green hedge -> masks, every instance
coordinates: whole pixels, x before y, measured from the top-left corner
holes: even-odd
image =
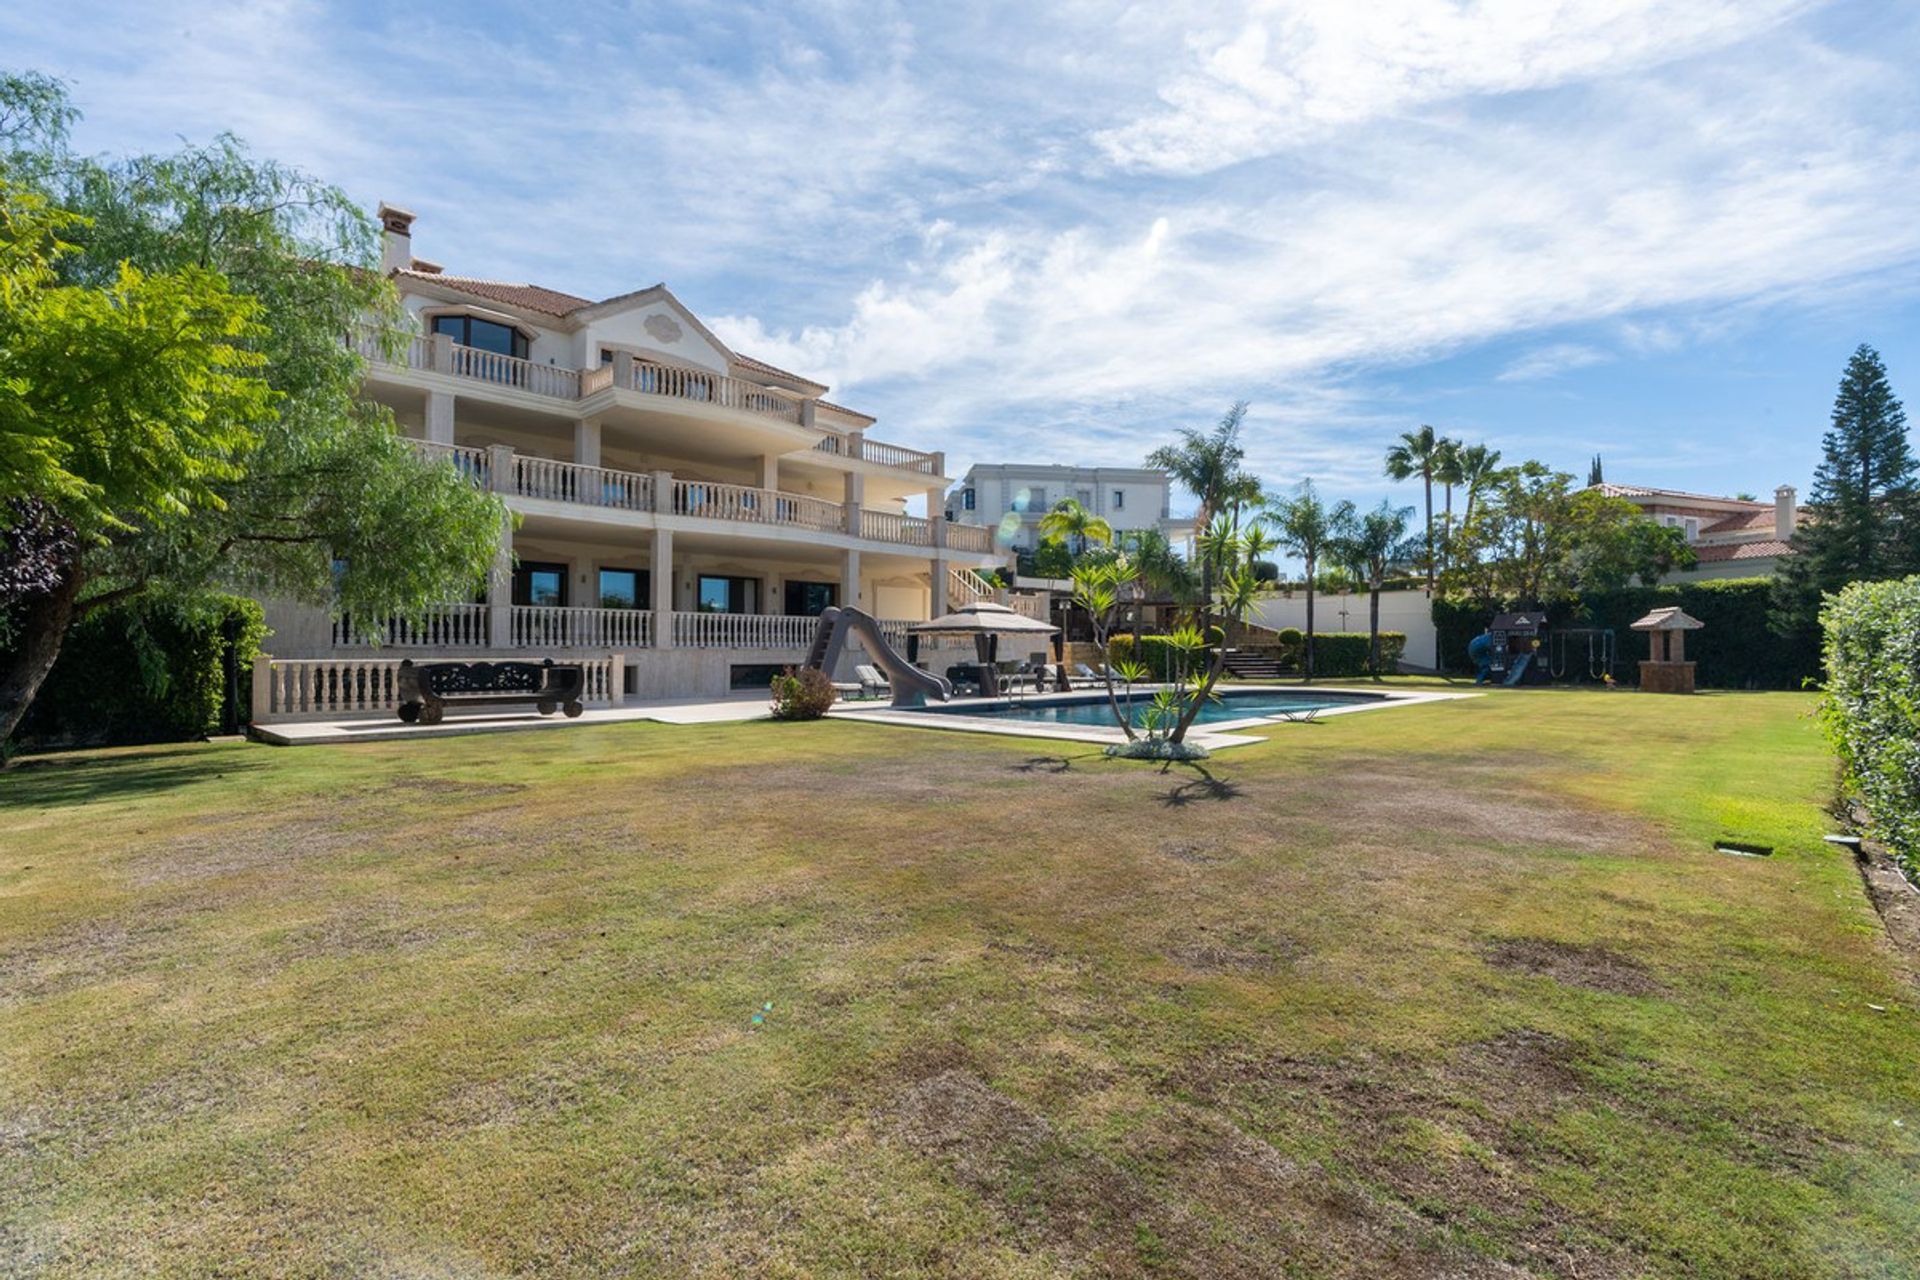
[[[1144,635],[1139,637],[1140,647],[1137,660],[1148,669],[1151,678],[1157,681],[1173,680],[1173,670],[1177,655],[1172,647],[1170,637],[1163,635]],[[1125,662],[1134,657],[1133,636],[1123,633],[1112,637],[1109,644],[1109,661],[1113,663]],[[1217,644],[1224,639],[1224,632],[1217,626],[1212,629],[1213,642]]]
[[[1316,633],[1313,640],[1315,677],[1347,677],[1367,675],[1370,639],[1367,632],[1344,632],[1340,633]],[[1382,631],[1378,635],[1382,673],[1394,673],[1406,646],[1405,633]]]
[[[231,638],[238,675],[237,720],[246,720],[252,664],[267,631],[259,604],[243,597],[218,595],[186,603],[146,601],[101,610],[77,623],[67,634],[60,655],[17,734],[21,744],[46,746],[175,741],[201,737],[220,728],[226,693],[224,654]]]
[[[1686,656],[1696,662],[1696,681],[1705,688],[1796,689],[1820,671],[1819,637],[1814,631],[1782,638],[1771,630],[1772,578],[1714,579],[1707,581],[1597,593],[1547,607],[1552,626],[1611,628],[1615,631],[1615,678],[1624,683],[1638,683],[1638,662],[1647,655],[1646,638],[1630,630],[1631,624],[1654,608],[1677,605],[1706,626],[1687,635]],[[1497,610],[1461,601],[1436,599],[1432,607],[1443,669],[1470,674],[1466,645],[1484,630]],[[1585,649],[1570,655],[1566,678],[1585,678]]]
[[[1840,761],[1847,791],[1865,803],[1871,830],[1912,873],[1920,873],[1920,575],[1897,581],[1855,584],[1828,599],[1821,612],[1828,695],[1821,714]]]

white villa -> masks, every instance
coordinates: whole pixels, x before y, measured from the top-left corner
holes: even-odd
[[[1193,519],[1171,517],[1169,476],[1163,471],[1145,468],[1004,464],[976,464],[946,497],[945,515],[952,524],[1005,530],[1004,545],[1031,551],[1038,543],[1037,523],[1060,499],[1071,498],[1108,522],[1117,533],[1157,528],[1178,549],[1187,550],[1194,531]]]
[[[274,689],[255,698],[270,714],[322,709],[293,687],[307,681],[365,684],[370,664],[419,655],[591,659],[598,701],[713,694],[765,686],[778,667],[803,660],[822,608],[852,604],[880,618],[889,634],[988,593],[976,571],[1005,561],[991,528],[944,520],[944,456],[870,437],[874,418],[823,399],[828,387],[730,350],[662,284],[596,301],[533,285],[453,275],[412,255],[412,213],[383,205],[384,267],[398,288],[412,325],[391,356],[372,331],[352,336],[367,361],[367,394],[392,409],[403,431],[430,455],[447,457],[504,499],[520,526],[504,531],[485,598],[445,603],[423,621],[332,619],[323,611],[268,602]],[[925,499],[928,518],[907,515],[907,499]]]

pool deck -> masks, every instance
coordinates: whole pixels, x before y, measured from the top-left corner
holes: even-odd
[[[453,713],[436,725],[407,724],[385,715],[255,725],[252,736],[263,742],[283,746],[383,741],[525,731],[555,731],[573,727],[649,721],[672,724],[706,724],[767,719],[767,694],[755,691],[719,698],[665,700],[586,710],[579,718],[543,717],[532,711]],[[837,703],[829,713],[833,718],[873,724],[1108,745],[1126,740],[1117,726],[1054,724],[1000,717],[967,716],[967,708],[1004,706],[1005,698],[955,698],[936,712],[895,710],[882,701]],[[1338,693],[1364,695],[1369,701],[1319,710],[1314,718],[1480,696],[1472,693],[1440,691],[1393,691],[1336,686],[1256,685],[1222,684],[1219,691]],[[1265,716],[1193,726],[1188,740],[1213,752],[1263,741],[1245,731],[1288,723],[1287,716]],[[1080,690],[1070,694],[1022,695],[1018,701],[1027,707],[1086,701],[1093,691]],[[1151,689],[1135,691],[1135,700],[1151,696]]]

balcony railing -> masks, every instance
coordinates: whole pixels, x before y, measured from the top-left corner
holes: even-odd
[[[699,481],[675,480],[673,484],[673,514],[752,523],[785,525],[827,531],[843,530],[846,526],[845,508],[840,503],[772,490]]]
[[[861,513],[861,534],[879,540],[913,546],[931,547],[932,543],[932,526],[930,521],[901,514],[868,510]]]
[[[555,648],[639,648],[652,646],[652,611],[636,609],[539,606],[514,606],[509,610],[511,647],[532,649]]]
[[[375,647],[408,648],[486,646],[489,642],[488,607],[480,604],[446,604],[432,607],[414,618],[396,616],[369,622],[343,617],[332,622],[332,642],[335,647]]]
[[[425,371],[435,371],[549,398],[575,401],[615,386],[615,372],[611,365],[575,370],[443,341],[439,349],[445,354],[436,365],[435,336],[361,326],[347,335],[346,346],[368,361]],[[708,371],[633,360],[624,388],[643,395],[714,405],[798,425],[808,421],[800,400],[778,389]],[[936,476],[938,456],[879,441],[855,438],[828,432],[812,447],[838,456],[857,456],[877,464]]]
[[[985,553],[993,551],[994,531],[991,527],[948,523],[946,527],[947,547],[956,550]]]
[[[800,403],[758,384],[706,371],[635,361],[627,387],[640,394],[707,403],[771,417],[797,425],[802,421]]]
[[[515,455],[512,492],[524,496],[631,511],[653,510],[651,475],[566,462]]]
[[[812,643],[819,624],[818,617],[799,615],[766,615],[690,612],[677,612],[672,615],[673,643],[677,647],[706,648],[805,649]]]

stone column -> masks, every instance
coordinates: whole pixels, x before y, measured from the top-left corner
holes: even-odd
[[[951,607],[950,585],[951,581],[951,565],[945,558],[937,557],[931,561],[931,571],[930,616],[937,617],[947,613]]]
[[[574,427],[573,461],[577,464],[596,467],[601,465],[601,447],[602,433],[600,420],[590,418],[576,421]]]
[[[946,525],[944,506],[945,489],[941,488],[929,488],[926,492],[927,516],[929,523],[930,547],[943,548],[947,546]]]
[[[850,549],[844,551],[839,590],[839,597],[841,605],[865,609],[860,590],[861,554],[858,550]]]
[[[756,473],[755,487],[768,490],[778,490],[779,458],[777,454],[764,454],[759,458]]]
[[[453,358],[454,342],[450,335],[435,332],[429,337],[430,353],[429,366],[435,372],[452,374],[453,370]]]
[[[673,633],[672,616],[674,609],[673,530],[663,528],[654,530],[650,572],[653,618],[654,648],[673,648]],[[656,473],[656,478],[667,473]]]
[[[861,536],[861,513],[864,501],[864,476],[857,472],[847,472],[844,477],[844,489],[843,498],[845,518],[845,531],[852,536]]]
[[[511,603],[514,556],[513,549],[513,517],[509,514],[502,519],[493,565],[490,570],[488,588],[489,648],[499,649],[512,647]],[[511,457],[511,449],[505,451]]]
[[[447,445],[455,444],[455,398],[451,393],[440,391],[428,391],[425,401],[425,439],[430,442]]]

